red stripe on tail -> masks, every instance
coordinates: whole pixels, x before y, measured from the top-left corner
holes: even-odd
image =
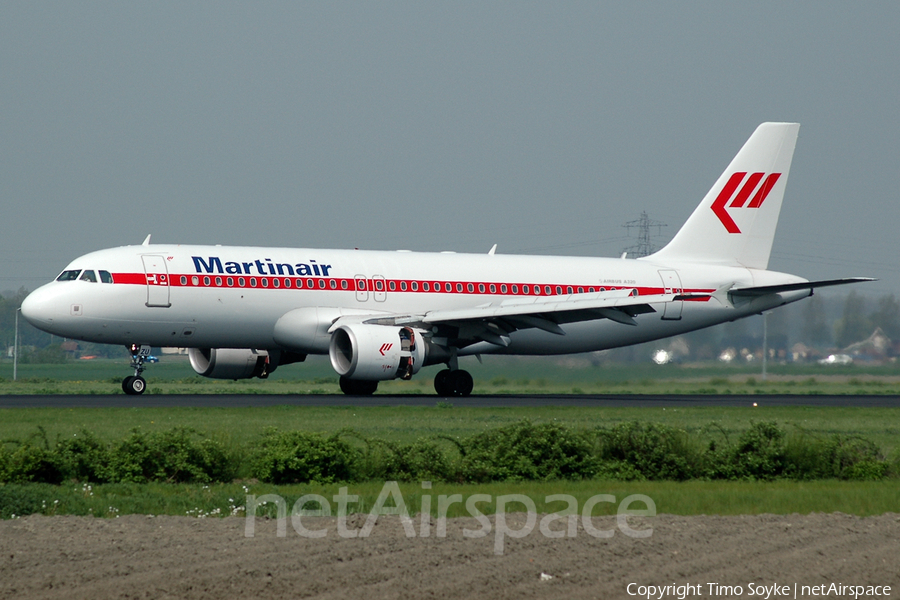
[[[734,200],[729,206],[733,208],[739,208],[743,207],[752,192],[753,192],[760,180],[765,174],[761,172],[751,174]]]
[[[735,172],[729,179],[716,199],[711,206],[713,211],[725,227],[729,233],[741,233],[739,228],[725,210],[725,206],[742,180],[746,176],[746,172]]]
[[[748,206],[748,208],[759,208],[764,201],[779,178],[781,174],[779,173],[773,173],[768,176],[751,202]]]

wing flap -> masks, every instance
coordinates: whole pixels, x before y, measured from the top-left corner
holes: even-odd
[[[654,295],[638,296],[633,290],[617,290],[615,291],[509,300],[470,308],[432,311],[420,316],[421,322],[433,324],[449,321],[462,321],[521,316],[533,316],[557,323],[607,318],[605,314],[596,309],[614,309],[632,315],[656,311],[649,304],[674,301],[674,295]],[[564,313],[583,313],[573,320],[566,319]]]
[[[513,331],[520,329],[536,328],[559,335],[565,334],[560,324],[601,319],[609,319],[622,324],[637,325],[634,316],[656,312],[651,304],[675,301],[675,294],[638,295],[635,289],[624,289],[591,293],[540,297],[514,298],[472,307],[431,311],[421,314],[399,315],[381,315],[366,319],[356,317],[338,319],[332,326],[332,331],[349,320],[371,324],[398,326],[406,325],[429,329],[437,327],[450,327],[458,329],[461,337],[481,340],[500,345],[508,343],[504,337]]]

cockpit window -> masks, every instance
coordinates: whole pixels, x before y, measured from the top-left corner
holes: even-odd
[[[79,279],[83,281],[93,282],[97,282],[96,273],[92,270],[85,270]]]
[[[70,281],[77,280],[81,270],[67,270],[62,273],[58,276],[57,281]]]
[[[101,270],[99,271],[100,281],[103,283],[113,283],[113,279],[111,275],[108,271]]]

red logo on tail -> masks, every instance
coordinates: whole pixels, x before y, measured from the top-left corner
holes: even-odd
[[[742,233],[726,210],[726,205],[731,200],[729,208],[759,208],[763,203],[780,176],[780,173],[772,173],[763,179],[764,173],[752,173],[748,178],[746,172],[735,172],[728,180],[711,207],[714,212],[729,233]],[[755,189],[756,193],[747,205],[747,202]],[[734,194],[740,185],[740,190]],[[761,179],[763,184],[758,185]]]

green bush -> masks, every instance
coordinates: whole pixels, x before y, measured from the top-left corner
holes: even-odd
[[[887,474],[888,464],[875,444],[863,438],[834,435],[831,440],[829,457],[834,465],[834,476],[841,479],[862,480],[880,480]]]
[[[58,484],[64,480],[64,476],[53,453],[41,446],[30,443],[22,443],[15,450],[8,454],[3,475],[3,481],[14,483],[39,482]]]
[[[455,481],[459,480],[458,467],[434,440],[420,439],[411,444],[398,445],[385,442],[379,442],[388,452],[379,453],[379,460],[371,461],[373,468],[367,478],[403,481]]]
[[[526,419],[514,424],[475,435],[462,442],[461,473],[464,480],[469,482],[574,479],[590,478],[597,474],[600,465],[594,453],[594,445],[588,433],[572,431],[558,424],[534,424]]]
[[[264,434],[251,458],[251,475],[261,481],[279,484],[311,482],[327,483],[356,480],[360,472],[363,454],[348,443],[340,439],[338,434],[327,437],[321,435],[296,431],[286,433],[271,428]]]
[[[616,481],[646,481],[648,478],[632,464],[624,461],[614,460],[602,462],[596,476],[598,479],[602,479]]]
[[[831,478],[835,477],[832,461],[828,455],[828,440],[809,434],[800,430],[787,437],[785,445],[785,452],[786,466],[785,475],[793,479],[802,480],[809,480]]]
[[[63,475],[64,479],[72,479],[84,482],[93,482],[98,483],[110,481],[110,473],[109,464],[111,459],[109,445],[99,440],[90,432],[83,430],[72,437],[58,441],[53,451],[55,461]]]
[[[796,479],[823,479],[828,478],[866,480],[879,480],[887,475],[889,466],[875,444],[864,438],[835,435],[823,438],[810,435],[804,432],[800,432],[790,438],[785,446],[786,454],[785,476]]]
[[[706,466],[705,475],[713,479],[752,480],[770,480],[781,476],[785,473],[786,455],[783,431],[779,429],[776,422],[752,423],[750,428],[742,433],[736,445],[724,444],[720,447],[712,445],[704,460]]]
[[[7,450],[6,445],[0,442],[0,483],[7,481],[7,471],[9,459],[9,451]]]
[[[191,482],[230,481],[235,473],[236,461],[221,443],[208,439],[195,439],[200,435],[192,430],[181,428],[149,434],[134,430],[128,438],[117,443],[106,444],[87,431],[59,441],[51,447],[40,427],[37,432],[31,435],[12,449],[7,446],[0,450],[0,481],[17,483],[36,482],[58,484],[66,480],[76,480],[86,482],[135,482],[142,483],[150,481]]]
[[[39,426],[37,431],[28,436],[23,442],[17,444],[14,449],[3,451],[4,456],[0,461],[2,481],[17,483],[35,482],[60,483],[64,477],[54,454],[50,449],[45,430]],[[16,444],[15,441],[8,444]]]
[[[706,464],[705,475],[713,479],[728,479],[769,480],[780,478],[803,480],[830,479],[880,480],[889,474],[889,465],[875,444],[863,438],[835,435],[827,437],[818,437],[799,431],[789,436],[773,422],[755,423],[741,435],[736,445],[724,444],[718,447],[713,445],[704,458]]]
[[[213,481],[230,481],[235,475],[234,460],[222,443],[209,439],[195,439],[199,434],[191,428],[175,428],[168,431],[148,433],[135,429],[128,437],[111,448],[108,475],[110,481],[143,483],[150,481],[207,483]]]
[[[888,473],[888,465],[885,461],[862,460],[846,468],[842,473],[841,479],[864,481],[879,481],[885,478]]]
[[[609,473],[620,473],[629,479],[672,480],[682,481],[697,476],[701,453],[694,447],[685,431],[659,424],[631,422],[615,426],[612,430],[599,432],[601,442],[600,455]]]
[[[798,429],[788,435],[773,422],[754,423],[733,442],[726,435],[703,451],[685,431],[658,424],[624,423],[607,430],[574,430],[554,423],[535,424],[525,420],[508,426],[489,430],[462,440],[451,438],[422,438],[408,445],[367,438],[349,429],[330,435],[268,429],[249,451],[185,428],[150,433],[134,430],[127,438],[107,444],[86,430],[50,445],[42,427],[22,441],[0,442],[0,483],[59,483],[72,480],[88,483],[231,482],[237,474],[243,450],[248,452],[248,475],[269,483],[341,482],[376,480],[465,482],[570,480],[594,478],[621,480],[684,480],[694,478],[739,480],[814,479],[870,480],[900,476],[900,451],[888,462],[873,442],[856,436],[815,436]]]

